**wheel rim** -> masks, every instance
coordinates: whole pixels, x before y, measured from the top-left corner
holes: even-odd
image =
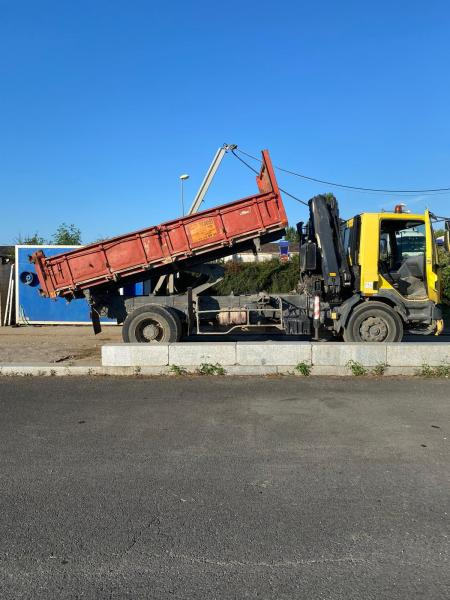
[[[136,339],[140,342],[148,343],[160,341],[163,336],[163,330],[160,323],[152,319],[143,319],[137,326],[135,332]]]
[[[380,316],[375,317],[371,315],[362,321],[359,329],[360,335],[362,341],[371,342],[380,342],[385,341],[388,336],[389,332],[389,326],[387,322]]]

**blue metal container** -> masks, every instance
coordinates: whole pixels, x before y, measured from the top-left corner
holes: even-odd
[[[90,307],[85,299],[76,299],[69,302],[61,298],[51,299],[39,296],[39,282],[33,265],[29,261],[29,256],[37,250],[42,249],[46,256],[53,256],[68,250],[77,248],[80,246],[41,246],[17,245],[15,249],[16,265],[16,277],[15,281],[16,297],[16,323],[23,324],[90,324]],[[142,284],[136,284],[126,289],[126,295],[142,295]],[[115,320],[102,317],[100,322],[114,324]]]

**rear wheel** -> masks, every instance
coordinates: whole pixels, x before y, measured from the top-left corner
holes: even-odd
[[[145,305],[135,310],[127,316],[124,322],[122,330],[123,341],[129,343],[168,343],[180,341],[182,330],[181,321],[176,311],[170,307],[154,305]]]
[[[345,342],[400,342],[403,336],[403,323],[401,318],[397,312],[392,308],[380,302],[373,301],[369,301],[357,306],[350,315],[347,325],[344,330],[343,337]]]

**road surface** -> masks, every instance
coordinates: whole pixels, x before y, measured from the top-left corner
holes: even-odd
[[[449,544],[450,480],[449,474],[450,382],[446,380],[353,378],[152,378],[5,378],[0,378],[0,479],[0,596],[2,600],[67,598],[242,599],[446,599],[450,596]]]

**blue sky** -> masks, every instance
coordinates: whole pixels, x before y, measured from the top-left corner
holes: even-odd
[[[274,163],[319,178],[372,187],[401,188],[445,187],[450,185],[450,74],[450,5],[445,2],[383,1],[373,2],[231,1],[225,3],[93,0],[0,1],[0,243],[12,243],[18,235],[37,231],[48,238],[63,220],[80,226],[85,242],[154,224],[180,215],[179,174],[191,174],[185,188],[187,203],[194,195],[217,147],[225,142],[235,143],[250,154],[269,147]],[[305,199],[321,192],[334,191],[340,202],[342,215],[391,207],[401,198],[388,194],[367,194],[337,190],[324,185],[308,183],[279,173],[280,186]],[[207,197],[205,206],[234,200],[254,192],[254,177],[232,156],[227,156]],[[450,213],[449,194],[414,197],[407,202],[418,211],[429,205],[436,213]],[[285,197],[288,216],[292,223],[305,217],[305,208]]]

